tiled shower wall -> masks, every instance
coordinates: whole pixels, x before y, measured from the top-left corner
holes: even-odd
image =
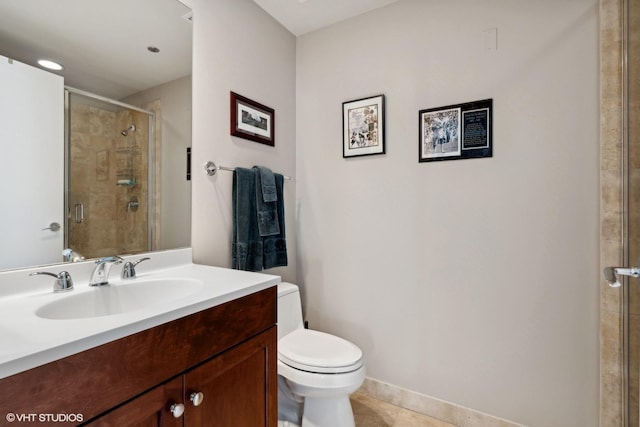
[[[147,177],[148,151],[148,119],[146,114],[127,110],[117,112],[71,101],[70,130],[71,136],[69,181],[70,185],[69,195],[71,214],[69,225],[69,246],[88,258],[147,251],[147,231],[148,181]],[[74,206],[81,202],[84,207],[84,222],[76,223]],[[132,186],[116,185],[121,179],[135,179],[136,184]],[[125,137],[119,133],[133,124],[137,127]],[[140,205],[135,212],[129,203],[136,196]]]
[[[116,176],[118,180],[131,178],[135,180],[135,186],[116,186],[116,241],[118,254],[128,254],[148,251],[148,198],[149,184],[148,179],[149,151],[148,116],[144,113],[128,110],[117,113],[116,164]],[[136,125],[136,132],[131,132],[125,137],[119,134],[119,130],[126,128],[132,124]],[[135,198],[138,202],[138,208],[134,209],[129,203]]]

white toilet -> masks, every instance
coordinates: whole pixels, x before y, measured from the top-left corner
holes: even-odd
[[[278,285],[278,409],[279,426],[324,427],[355,427],[354,419],[349,396],[361,386],[365,377],[365,370],[361,350],[354,344],[341,338],[322,332],[304,329],[302,317],[300,294],[297,285],[283,282]]]

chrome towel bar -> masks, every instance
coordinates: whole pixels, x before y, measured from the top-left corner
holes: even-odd
[[[204,168],[205,171],[208,176],[215,176],[218,170],[229,171],[235,171],[235,167],[231,167],[216,165],[213,161],[209,161],[205,163]],[[291,180],[291,177],[286,175],[282,175],[285,180]]]

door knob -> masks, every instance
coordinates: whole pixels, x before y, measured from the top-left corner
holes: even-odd
[[[44,228],[41,230],[50,230],[53,232],[58,231],[60,228],[60,224],[56,222],[52,222],[49,226],[49,227]]]
[[[603,272],[605,279],[611,287],[618,287],[622,284],[619,282],[618,275],[634,277],[636,278],[640,277],[640,268],[636,267],[627,268],[623,267],[605,267]]]

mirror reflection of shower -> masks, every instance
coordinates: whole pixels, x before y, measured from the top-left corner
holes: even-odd
[[[140,108],[84,92],[69,90],[67,113],[68,117],[67,154],[67,221],[65,246],[88,258],[97,258],[116,254],[145,252],[152,249],[151,215],[154,211],[152,193],[153,189],[152,174],[154,170],[152,134],[153,113]],[[134,198],[138,200],[137,209],[133,211],[131,202]]]
[[[136,127],[135,124],[131,124],[128,128],[124,129],[120,132],[122,136],[127,136],[129,132],[134,132],[136,131]]]

